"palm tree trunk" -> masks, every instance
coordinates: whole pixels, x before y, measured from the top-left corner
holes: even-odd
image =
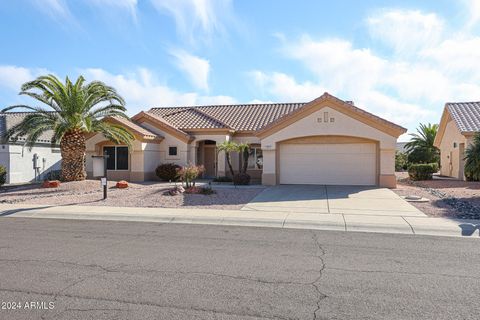
[[[234,174],[235,176],[234,172],[231,162],[230,152],[225,152],[226,154],[226,158],[229,169],[231,173],[233,179]]]
[[[86,140],[83,131],[80,129],[75,129],[65,133],[61,141],[60,146],[62,158],[61,169],[61,176],[64,181],[81,181],[86,179],[86,173],[85,166]]]
[[[243,170],[242,172],[246,174],[248,167],[249,153],[249,149],[247,148],[245,148],[242,153],[243,159]]]

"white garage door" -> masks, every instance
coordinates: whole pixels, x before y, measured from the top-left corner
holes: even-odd
[[[282,144],[280,147],[280,184],[315,184],[338,185],[376,185],[376,146],[372,143],[353,143],[351,144]]]

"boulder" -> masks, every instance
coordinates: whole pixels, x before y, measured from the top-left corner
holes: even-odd
[[[124,180],[120,180],[122,181],[118,181],[116,184],[116,187],[120,189],[128,188],[128,182]]]
[[[45,180],[42,185],[42,188],[58,188],[60,185],[60,181],[58,180]]]

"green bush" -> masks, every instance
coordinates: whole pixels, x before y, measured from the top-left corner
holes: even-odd
[[[465,164],[464,170],[465,176],[468,181],[480,181],[480,133],[475,133],[472,144],[470,144],[466,151]]]
[[[402,171],[407,170],[408,166],[408,158],[407,154],[399,151],[396,151],[395,158],[395,171]]]
[[[439,171],[439,164],[435,162],[433,163],[429,163],[429,165],[431,165],[433,170],[435,171],[432,173],[435,173]]]
[[[7,172],[5,167],[4,166],[0,166],[0,186],[1,186],[6,183]]]
[[[233,181],[232,178],[231,178],[227,176],[220,176],[215,178],[214,177],[213,182],[231,182]]]
[[[251,177],[247,174],[245,173],[239,173],[234,175],[233,180],[234,185],[246,185],[250,184]]]
[[[173,163],[165,163],[167,164],[162,164],[157,167],[155,172],[156,172],[157,177],[164,181],[177,181],[179,180],[179,176],[178,172],[181,168],[182,167]]]
[[[408,172],[410,179],[415,181],[422,180],[431,180],[433,176],[433,173],[437,172],[438,166],[437,164],[413,164],[408,167]]]

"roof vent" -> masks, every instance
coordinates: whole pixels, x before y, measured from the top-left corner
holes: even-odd
[[[354,101],[345,101],[346,103],[351,105],[354,106],[354,104],[355,106]]]

